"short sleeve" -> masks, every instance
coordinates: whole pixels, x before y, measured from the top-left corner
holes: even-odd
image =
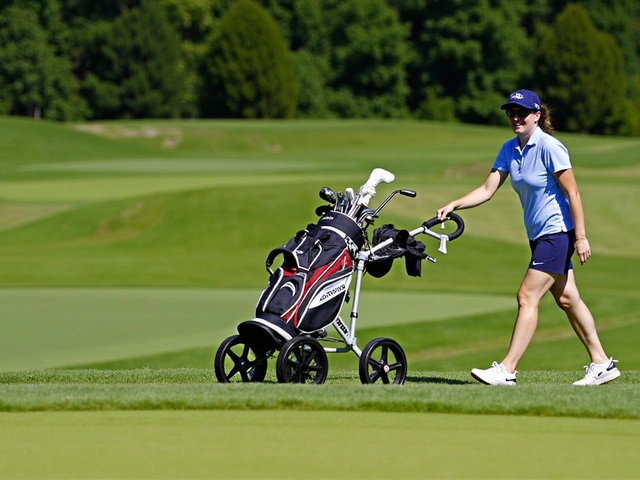
[[[564,145],[558,141],[554,141],[545,146],[543,157],[543,161],[547,169],[552,173],[564,170],[571,169],[572,167],[568,151]]]
[[[493,166],[493,169],[506,172],[509,172],[509,166],[507,157],[506,153],[508,146],[510,142],[506,142],[499,151]]]

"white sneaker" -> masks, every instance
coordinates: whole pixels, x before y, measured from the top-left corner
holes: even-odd
[[[584,367],[586,372],[585,377],[581,380],[574,382],[573,385],[584,386],[600,385],[611,381],[617,378],[621,375],[615,364],[619,360],[613,360],[611,357],[608,362],[601,364],[592,363],[589,365]]]
[[[516,380],[517,370],[513,373],[509,373],[503,365],[493,361],[491,368],[485,370],[479,369],[472,369],[471,372],[472,377],[482,383],[489,385],[495,385],[516,386]]]

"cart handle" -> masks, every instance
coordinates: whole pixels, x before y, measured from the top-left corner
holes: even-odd
[[[464,222],[461,217],[451,212],[448,217],[443,221],[436,217],[424,222],[422,226],[409,233],[412,235],[422,233],[440,240],[440,245],[438,249],[441,253],[447,254],[447,242],[457,239],[464,232]],[[449,220],[455,221],[457,228],[452,234],[439,234],[431,230],[432,227],[440,223],[441,224]]]
[[[451,212],[445,221],[454,221],[457,226],[457,230],[450,234],[440,234],[433,231],[431,227],[445,222],[436,217],[424,222],[419,228],[409,231],[409,235],[413,237],[420,234],[425,234],[440,241],[439,252],[446,254],[447,252],[446,243],[456,239],[464,232],[464,222],[461,217]],[[389,238],[384,241],[376,245],[366,252],[360,252],[358,257],[368,261],[369,257],[387,246],[391,245],[395,241],[391,238]]]
[[[452,241],[456,239],[461,236],[464,231],[465,227],[464,221],[460,216],[454,213],[450,213],[445,221],[450,220],[455,222],[458,228],[452,233],[447,235],[448,241]],[[426,229],[430,229],[434,226],[438,224],[445,223],[437,217],[433,217],[433,218],[424,222],[423,225]]]

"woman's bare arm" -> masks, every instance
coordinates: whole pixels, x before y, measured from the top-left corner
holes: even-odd
[[[508,172],[492,169],[482,185],[463,196],[451,202],[438,210],[436,215],[443,221],[452,212],[456,210],[472,208],[490,200],[507,178]]]

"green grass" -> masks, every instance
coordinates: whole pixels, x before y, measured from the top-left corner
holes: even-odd
[[[217,342],[236,332],[237,323],[251,317],[260,289],[252,289],[96,288],[0,289],[0,315],[4,320],[4,334],[0,339],[0,370],[48,368],[82,364],[108,364],[111,369],[123,359],[129,364],[136,361],[140,365],[183,366],[211,367]],[[454,320],[458,317],[513,308],[512,299],[493,295],[470,295],[436,294],[421,292],[365,292],[363,298],[359,326],[392,329],[401,326],[411,329],[417,323]],[[207,356],[198,364],[188,351],[195,348],[203,350]],[[435,304],[427,313],[421,308],[426,303]],[[396,315],[398,305],[402,305],[403,315]],[[354,355],[349,355],[349,363],[353,365]]]
[[[0,415],[2,459],[0,463],[0,475],[4,478],[133,478],[174,479],[178,478],[245,479],[334,479],[511,478],[540,478],[557,479],[580,478],[637,478],[636,458],[639,433],[636,422],[600,419],[510,417],[370,412],[344,412],[248,411],[106,411],[102,412],[41,412]]]
[[[515,388],[491,388],[474,382],[466,372],[418,372],[409,376],[407,384],[401,387],[378,385],[360,385],[357,373],[349,370],[333,372],[324,386],[276,384],[273,373],[261,384],[217,384],[210,369],[143,369],[118,371],[102,370],[48,370],[0,374],[0,411],[97,410],[153,410],[176,409],[210,410],[231,409],[358,411],[519,415],[640,419],[640,405],[637,401],[640,390],[640,371],[627,372],[613,383],[602,388],[581,388],[570,385],[577,377],[576,372],[554,371],[529,371],[521,375]]]

